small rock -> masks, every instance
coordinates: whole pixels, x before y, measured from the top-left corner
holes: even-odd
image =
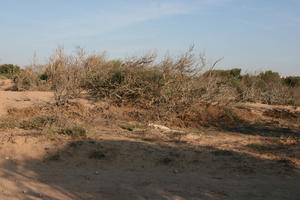
[[[170,131],[171,129],[165,126],[151,123],[147,126],[152,127],[156,129],[159,129],[163,131]]]

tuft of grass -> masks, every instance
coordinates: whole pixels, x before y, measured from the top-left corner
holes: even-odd
[[[87,135],[87,131],[83,128],[78,126],[74,126],[76,127],[62,129],[58,131],[60,132],[57,133],[64,135],[66,135],[74,137],[86,137]]]
[[[32,119],[26,120],[25,120],[20,123],[20,128],[27,130],[43,130],[44,127],[48,124],[52,124],[57,121],[56,120],[55,118],[48,116],[39,116]]]

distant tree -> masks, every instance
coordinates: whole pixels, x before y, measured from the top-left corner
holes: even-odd
[[[13,75],[18,73],[19,71],[20,73],[20,67],[16,65],[10,64],[2,64],[4,65],[0,65],[0,74],[9,75]]]
[[[259,76],[264,82],[269,83],[274,83],[278,82],[277,83],[281,81],[281,78],[278,72],[274,72],[270,70],[269,71],[261,72],[259,75]]]
[[[204,76],[210,76],[208,75],[215,76],[225,78],[240,78],[241,76],[241,69],[239,68],[233,68],[235,69],[225,70],[210,70],[204,73]]]
[[[292,87],[296,87],[300,86],[300,76],[291,76],[284,78],[284,83],[289,86]]]

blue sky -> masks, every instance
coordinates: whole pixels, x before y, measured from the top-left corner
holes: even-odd
[[[158,54],[163,55],[167,52],[172,55],[177,55],[187,49],[190,44],[195,44],[196,52],[205,53],[210,62],[224,56],[224,60],[217,66],[222,69],[239,67],[246,71],[253,72],[270,69],[286,75],[300,75],[300,0],[125,0],[32,0],[0,0],[0,63],[12,63],[22,65],[30,64],[34,52],[36,52],[39,62],[44,63],[58,45],[63,45],[68,52],[72,52],[78,45],[89,51],[107,51],[110,58],[123,58],[128,56],[139,55],[155,50]]]

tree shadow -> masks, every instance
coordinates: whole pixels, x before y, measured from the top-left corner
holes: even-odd
[[[107,199],[112,200],[119,199],[142,200],[146,199],[165,200],[177,199],[186,200],[197,200],[204,199],[208,200],[231,199],[295,199],[300,195],[299,191],[300,175],[297,168],[275,160],[269,160],[255,157],[245,153],[217,149],[210,146],[193,146],[186,144],[178,144],[141,141],[119,140],[102,140],[85,139],[72,141],[61,149],[50,152],[41,160],[32,159],[28,158],[25,162],[17,162],[7,161],[2,164],[2,179],[15,180],[19,179],[24,181],[14,181],[9,184],[13,184],[24,193],[4,196],[4,199],[13,199],[12,197],[25,200],[42,199],[56,200],[69,199],[79,200],[86,199]],[[49,193],[49,187],[53,192]]]

